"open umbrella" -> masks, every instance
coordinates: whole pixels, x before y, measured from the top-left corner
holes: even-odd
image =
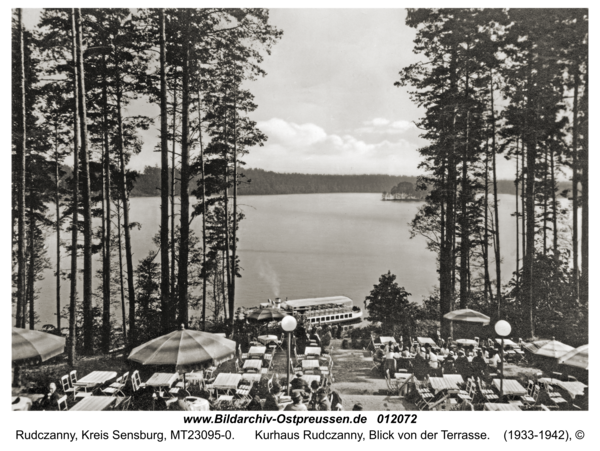
[[[65,338],[39,331],[25,329],[13,327],[12,332],[12,362],[21,361],[33,359],[43,361],[47,360],[64,352],[65,342]]]
[[[574,349],[574,348],[558,341],[553,338],[552,340],[541,340],[526,344],[524,347],[526,350],[535,355],[549,357],[553,358],[557,358],[561,357],[568,352]]]
[[[453,321],[463,322],[478,323],[485,325],[489,324],[490,318],[482,313],[469,309],[462,309],[458,310],[452,311],[444,315],[444,318]]]
[[[283,310],[274,308],[264,308],[260,309],[255,309],[245,317],[248,319],[258,321],[269,321],[280,320],[288,315]]]
[[[154,339],[133,349],[128,358],[144,365],[175,365],[181,367],[197,364],[208,361],[213,361],[215,365],[235,357],[236,342],[211,333],[184,329],[182,325],[182,329],[170,333]]]
[[[564,354],[558,359],[558,363],[587,370],[589,365],[589,353],[588,349],[590,345],[586,344],[572,350]]]

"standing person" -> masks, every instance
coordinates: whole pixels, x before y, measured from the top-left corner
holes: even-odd
[[[329,327],[327,327],[322,337],[321,338],[321,348],[322,352],[326,349],[328,349],[331,343],[332,337],[332,335],[329,329]]]
[[[308,411],[307,407],[303,402],[302,397],[300,393],[296,391],[294,391],[291,395],[292,400],[292,404],[287,405],[284,410],[285,411]]]
[[[384,355],[385,361],[383,370],[385,374],[388,369],[391,377],[395,374],[396,367],[396,363],[395,361],[393,352],[391,348],[390,344],[386,344],[384,348]]]
[[[315,328],[314,327],[311,331],[309,338],[310,341],[315,341],[317,344],[317,346],[321,346],[321,341],[320,337],[317,332],[317,329]]]
[[[331,334],[332,338],[336,338],[337,337],[337,333],[338,327],[342,327],[335,324],[331,327]]]

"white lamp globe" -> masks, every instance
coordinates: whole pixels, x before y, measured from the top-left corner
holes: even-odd
[[[505,320],[501,320],[496,323],[494,327],[496,332],[499,336],[504,337],[508,336],[511,332],[511,328],[510,324],[506,321]]]
[[[297,320],[293,316],[289,315],[283,318],[281,322],[281,326],[284,331],[288,332],[292,332],[296,328],[297,324]]]

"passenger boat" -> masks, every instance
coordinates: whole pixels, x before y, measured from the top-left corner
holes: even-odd
[[[312,325],[337,324],[347,325],[354,324],[359,324],[362,320],[363,313],[361,308],[353,305],[353,301],[349,298],[345,296],[333,296],[329,297],[312,298],[281,301],[278,297],[274,302],[264,303],[260,304],[260,308],[280,308],[290,314],[298,315],[303,319],[305,323]]]

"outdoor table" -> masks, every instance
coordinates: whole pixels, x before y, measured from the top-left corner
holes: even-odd
[[[259,372],[262,367],[262,360],[257,360],[249,359],[244,362],[243,369],[246,370],[255,370]]]
[[[230,390],[236,390],[243,375],[235,373],[219,373],[216,378],[212,385],[214,389],[223,390],[227,391],[228,394]]]
[[[321,354],[321,348],[319,347],[306,347],[305,350],[305,355],[307,356],[311,355],[312,356],[320,356]]]
[[[319,362],[318,360],[310,359],[306,359],[302,361],[302,368],[305,369],[315,369],[320,367]]]
[[[279,343],[279,340],[277,336],[275,335],[262,335],[257,338],[259,342],[260,342],[265,345],[267,345],[272,342]]]
[[[210,410],[210,406],[209,401],[203,398],[194,397],[190,396],[185,398],[189,405],[191,411],[208,411]]]
[[[484,406],[484,410],[493,411],[521,411],[521,410],[518,405],[507,403],[485,403]]]
[[[255,383],[260,381],[263,376],[263,374],[259,373],[246,373],[242,375],[244,379]]]
[[[320,384],[321,382],[321,375],[303,375],[302,378],[304,380],[308,383],[309,387],[311,385],[314,380]]]
[[[516,396],[520,396],[527,395],[527,390],[517,381],[513,379],[504,379],[503,384],[503,391],[502,389],[504,395]],[[497,390],[500,391],[500,387],[501,379],[493,379],[493,383]]]
[[[584,395],[584,389],[588,386],[578,381],[559,381],[557,385],[562,388],[569,393],[572,399],[579,395]]]
[[[13,396],[12,399],[13,404],[12,405],[12,410],[15,411],[26,411],[30,410],[31,406],[32,406],[33,402],[30,398],[23,396],[16,396],[18,397]],[[15,402],[18,398],[18,402],[15,403]]]
[[[116,401],[116,397],[110,396],[90,396],[83,399],[72,407],[69,411],[99,411],[106,410],[110,405]]]
[[[73,384],[75,386],[87,388],[94,388],[116,377],[117,373],[113,371],[93,371],[93,372],[83,377]]]
[[[162,387],[170,387],[178,378],[178,373],[154,373],[151,377],[146,383],[146,386],[149,386],[157,388]]]
[[[396,343],[396,341],[394,337],[379,337],[380,342],[383,346],[384,345],[388,343]]]
[[[430,377],[429,381],[432,388],[436,393],[440,391],[445,389],[456,390],[460,389],[459,385],[464,383],[462,376],[457,374],[452,375],[445,375],[442,377]]]
[[[253,358],[262,359],[262,358],[266,351],[266,347],[264,346],[253,346],[249,348],[248,354],[249,358]]]

